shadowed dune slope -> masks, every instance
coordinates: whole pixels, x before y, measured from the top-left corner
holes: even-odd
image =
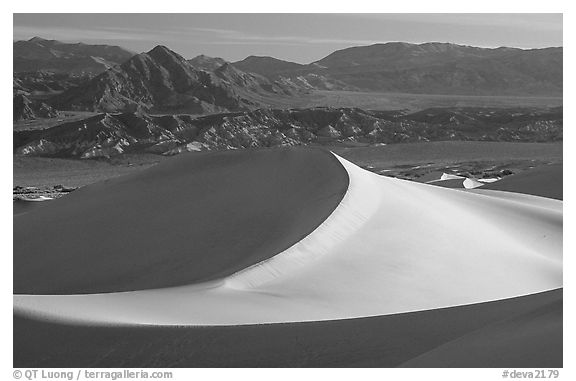
[[[462,188],[464,188],[463,184],[464,178],[460,178],[462,179],[452,179],[439,181],[435,181],[427,184],[448,188],[464,189]]]
[[[536,168],[517,174],[506,177],[496,182],[487,184],[481,187],[482,190],[496,190],[520,193],[563,200],[563,164],[555,164]]]
[[[36,209],[37,207],[41,207],[42,205],[46,205],[42,202],[28,201],[26,200],[17,199],[13,201],[13,214],[14,216],[26,213]]]
[[[249,150],[181,155],[144,171],[88,186],[35,210],[14,217],[14,294],[68,294],[110,292],[157,288],[184,285],[221,278],[266,259],[288,248],[311,232],[328,217],[340,202],[348,187],[348,175],[335,157],[326,151],[310,149],[278,149],[274,150]]]
[[[18,314],[14,314],[14,330],[18,335],[14,342],[14,367],[304,367],[342,367],[447,366],[502,367],[562,367],[562,315],[562,289],[527,296],[463,306],[367,318],[284,324],[192,327],[174,326],[99,326],[64,324],[27,318]],[[451,351],[444,350],[443,343],[462,342],[467,345],[453,346]]]
[[[402,367],[503,367],[532,367],[536,364],[547,364],[547,367],[562,367],[563,319],[563,299],[552,298],[547,302],[533,310],[515,315],[472,332],[402,364]]]

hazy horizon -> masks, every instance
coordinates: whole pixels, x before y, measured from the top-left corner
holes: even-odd
[[[157,45],[164,45],[189,59],[201,54],[231,61],[241,60],[251,55],[268,56],[299,63],[311,63],[335,51],[349,47],[391,42],[424,43],[429,42],[451,43],[489,48],[508,47],[527,49],[562,46],[562,14],[227,14],[14,14],[13,40],[27,40],[35,36],[67,42],[81,42],[89,44],[117,45],[137,53],[150,50]]]

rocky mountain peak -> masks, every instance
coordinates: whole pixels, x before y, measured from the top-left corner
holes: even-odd
[[[161,45],[158,45],[145,54],[148,55],[154,59],[160,61],[168,59],[179,61],[186,61],[183,57],[171,50],[165,46]]]
[[[30,42],[42,42],[47,41],[49,40],[36,36],[28,40]]]

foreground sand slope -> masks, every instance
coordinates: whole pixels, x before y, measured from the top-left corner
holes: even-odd
[[[349,187],[337,208],[311,233],[283,252],[217,280],[185,286],[103,294],[75,295],[14,295],[14,308],[17,315],[66,322],[102,325],[232,325],[329,320],[394,314],[470,304],[515,297],[562,287],[562,201],[524,195],[499,197],[497,191],[487,195],[465,192],[379,176],[363,170],[342,158],[337,158],[348,173]],[[154,271],[139,276],[155,277]],[[173,213],[188,213],[185,209]]]
[[[562,289],[522,297],[456,307],[366,318],[285,324],[222,326],[120,326],[80,325],[27,318],[18,315],[14,316],[14,367],[314,367],[359,367],[428,366],[520,367],[539,368],[562,367],[562,344],[561,315],[554,324],[561,327],[551,332],[548,326],[540,326],[532,324],[512,325],[510,321],[533,315],[535,310],[541,311],[562,303]],[[469,350],[468,340],[456,348],[460,353],[445,351],[447,358],[435,356],[435,361],[423,361],[418,358],[462,337],[467,337],[471,332],[474,338],[469,342],[483,345]],[[499,327],[503,321],[508,331],[501,336],[482,341],[479,332],[499,332],[489,327]]]
[[[541,293],[550,296],[548,302],[530,311],[522,313],[516,310],[507,318],[470,332],[457,339],[448,342],[434,349],[403,363],[401,367],[511,367],[532,367],[545,364],[550,367],[562,367],[563,315],[563,302],[561,298],[552,297],[553,293]]]

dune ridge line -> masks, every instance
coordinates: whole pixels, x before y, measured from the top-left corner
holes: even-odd
[[[239,289],[254,288],[279,278],[288,273],[296,271],[322,256],[330,254],[330,250],[342,243],[364,224],[368,221],[371,215],[375,213],[379,200],[374,181],[372,177],[362,177],[349,182],[347,191],[337,207],[333,211],[315,230],[286,250],[225,278],[224,287]],[[351,163],[332,153],[342,165],[344,169],[348,172],[347,168]]]
[[[529,295],[562,287],[562,201],[524,195],[487,195],[378,176],[336,156],[349,174],[349,188],[340,203],[324,223],[303,239],[303,244],[293,246],[278,255],[207,287],[196,285],[118,293],[75,295],[14,295],[14,313],[46,319],[93,324],[166,325],[238,325],[333,320],[403,313],[466,305]]]

